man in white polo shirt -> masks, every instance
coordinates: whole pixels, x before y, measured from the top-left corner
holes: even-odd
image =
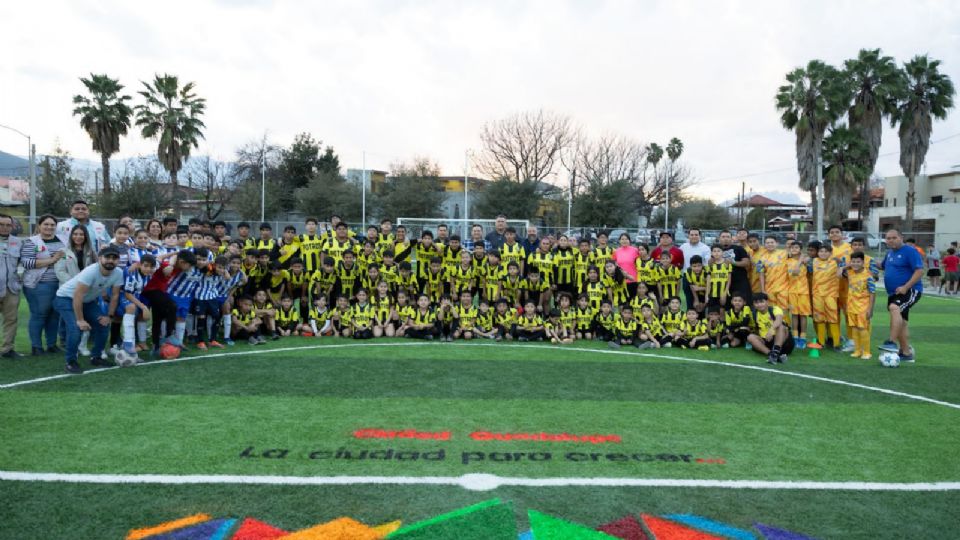
[[[95,366],[109,365],[100,359],[104,348],[111,321],[109,314],[116,312],[119,295],[123,282],[123,273],[117,266],[120,254],[116,246],[109,245],[100,251],[98,263],[86,267],[81,272],[59,287],[54,300],[54,307],[60,315],[67,334],[65,356],[67,373],[78,374],[83,372],[77,360],[81,332],[89,331],[93,341],[90,363]],[[104,309],[100,301],[105,295],[109,295],[108,307]]]
[[[682,271],[689,268],[691,259],[694,255],[699,255],[704,262],[704,266],[710,260],[711,252],[711,248],[701,241],[701,230],[697,228],[691,228],[688,232],[688,240],[680,246],[684,259]],[[693,306],[693,292],[685,275],[682,282],[684,294],[687,306]]]

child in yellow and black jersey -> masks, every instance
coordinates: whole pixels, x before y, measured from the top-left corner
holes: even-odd
[[[429,262],[429,268],[424,275],[421,284],[423,288],[423,292],[428,295],[433,303],[439,303],[441,298],[444,294],[446,278],[446,274],[442,266],[442,260],[438,257],[434,257]]]
[[[528,274],[524,284],[524,292],[521,304],[528,302],[533,302],[537,307],[537,313],[543,313],[549,309],[551,299],[550,288],[549,284],[542,279],[542,275],[538,267],[532,266],[528,268]]]
[[[655,314],[659,314],[659,302],[655,293],[650,290],[645,281],[639,281],[637,285],[637,291],[635,296],[630,300],[630,304],[633,309],[635,314],[640,313],[644,306],[649,306]]]
[[[356,256],[356,264],[362,274],[366,274],[370,265],[379,265],[381,261],[380,254],[376,251],[375,242],[366,239],[363,244],[361,252]]]
[[[628,303],[628,290],[625,276],[622,271],[613,260],[608,260],[604,266],[604,271],[601,279],[607,290],[608,295],[614,307],[619,307]]]
[[[443,294],[440,298],[439,305],[436,310],[436,315],[441,341],[452,342],[455,318],[453,304],[449,295]]]
[[[728,341],[730,347],[737,347],[743,345],[752,331],[753,320],[751,308],[746,305],[743,295],[739,293],[733,293],[731,297],[731,308],[725,312],[724,319]]]
[[[723,247],[714,244],[711,248],[711,258],[706,270],[708,274],[708,304],[721,306],[724,310],[729,307],[730,291],[730,287],[733,267],[731,262],[723,257]]]
[[[366,289],[372,293],[383,279],[380,272],[380,266],[376,262],[367,267],[366,272],[360,276],[359,287]]]
[[[380,266],[380,274],[383,280],[387,282],[391,295],[395,296],[398,288],[398,283],[399,269],[397,264],[395,263],[392,250],[387,250],[382,253],[382,262]]]
[[[293,299],[289,295],[285,295],[280,298],[279,307],[276,311],[276,324],[278,333],[283,337],[300,335],[300,317],[299,313],[294,307]]]
[[[616,324],[616,314],[614,313],[612,304],[609,298],[605,298],[600,302],[600,307],[595,316],[593,327],[594,334],[598,340],[610,342],[615,338]]]
[[[331,312],[328,308],[327,297],[320,295],[313,298],[313,305],[309,312],[307,324],[303,324],[302,335],[312,335],[317,337],[333,335],[333,324],[331,320]]]
[[[289,261],[289,270],[284,271],[284,279],[286,283],[286,294],[290,296],[295,302],[299,301],[299,308],[301,312],[306,312],[309,306],[308,301],[308,288],[310,277],[305,271],[303,261],[298,258],[294,258]]]
[[[237,303],[237,307],[232,310],[231,340],[241,340],[246,339],[250,345],[255,345],[265,343],[265,339],[261,336],[262,321],[253,308],[253,299],[245,295],[238,298]]]
[[[354,339],[370,339],[374,337],[374,328],[377,324],[376,311],[374,307],[368,300],[368,294],[366,290],[362,288],[357,291],[356,296],[357,302],[350,309],[350,317],[351,321],[350,334]]]
[[[568,293],[564,291],[559,294],[558,300],[560,316],[560,322],[563,327],[565,332],[571,339],[575,336],[576,332],[577,314],[576,310],[573,306],[572,296]]]
[[[582,293],[577,297],[576,320],[575,335],[578,340],[582,339],[589,340],[593,338],[593,321],[596,312],[591,307],[589,303],[589,298],[586,293]]]
[[[640,244],[637,249],[639,255],[635,263],[637,271],[637,281],[645,283],[653,291],[658,291],[658,279],[659,263],[649,255],[649,247],[645,244]]]
[[[395,336],[405,336],[408,328],[407,324],[410,318],[414,315],[415,307],[410,304],[410,298],[405,291],[401,290],[396,292],[396,305],[393,312],[391,320]]]
[[[460,258],[458,264],[451,268],[447,268],[447,275],[449,283],[450,294],[459,296],[462,291],[476,292],[476,275],[471,254],[467,251],[461,249],[459,253]]]
[[[500,289],[501,297],[506,298],[513,306],[519,306],[526,286],[525,281],[520,274],[520,268],[518,262],[512,261],[507,264],[507,274],[500,282]]]
[[[575,280],[576,293],[579,294],[586,292],[586,285],[588,281],[588,270],[593,264],[590,242],[586,237],[579,241],[578,247],[578,251],[574,254],[573,261]]]
[[[406,328],[404,335],[409,338],[433,340],[438,334],[437,316],[431,305],[429,297],[425,294],[420,294],[417,298],[417,308],[409,318],[405,324]]]
[[[470,291],[462,291],[459,297],[460,303],[452,309],[454,317],[454,325],[453,338],[469,340],[475,338],[478,314],[478,309],[473,306],[473,299]]]
[[[494,327],[494,312],[490,307],[490,303],[482,299],[479,303],[478,311],[474,331],[476,337],[482,337],[491,339],[495,339],[498,337]]]
[[[351,324],[352,309],[346,296],[341,294],[336,297],[336,307],[331,311],[330,318],[333,324],[333,335],[337,337],[349,337],[351,330]]]
[[[335,261],[329,257],[324,257],[318,270],[313,273],[310,277],[310,286],[312,297],[323,296],[327,299],[328,305],[331,305],[334,300],[335,287],[337,279],[337,274],[335,270]]]
[[[496,301],[494,317],[494,326],[497,333],[496,341],[500,341],[505,338],[509,340],[513,338],[513,334],[511,333],[516,322],[516,311],[511,307],[506,299],[502,298]]]
[[[516,336],[517,340],[522,342],[531,341],[543,341],[546,337],[544,320],[537,314],[536,307],[533,302],[529,301],[525,304],[523,313],[517,320],[512,329],[510,334]]]
[[[492,300],[502,298],[501,288],[502,280],[506,276],[508,271],[506,267],[500,263],[500,254],[496,251],[490,251],[487,255],[487,262],[481,267],[482,277],[481,279],[484,296],[487,300]]]
[[[452,235],[449,239],[449,244],[443,249],[442,260],[442,265],[447,276],[450,276],[456,267],[460,265],[463,253],[469,254],[469,252],[463,249],[461,245],[461,240],[459,235]]]
[[[600,270],[595,266],[590,266],[587,272],[587,279],[584,292],[588,297],[590,306],[595,312],[599,312],[603,299],[609,300],[608,292],[606,287],[600,279]]]
[[[682,335],[682,326],[684,319],[684,314],[681,310],[681,302],[678,296],[673,296],[667,300],[667,308],[660,316],[660,321],[664,331],[664,337],[661,341],[661,345],[665,347],[671,347],[674,342]]]
[[[376,313],[376,323],[374,326],[374,337],[382,337],[380,336],[393,337],[395,334],[395,328],[393,323],[394,313],[394,300],[390,293],[388,283],[382,279],[376,286],[374,295],[370,302]]]
[[[619,317],[616,322],[615,339],[607,343],[614,348],[618,348],[623,345],[637,345],[638,321],[634,318],[632,307],[628,304],[621,306]]]
[[[269,278],[266,283],[266,288],[270,302],[277,306],[280,304],[281,298],[286,294],[287,282],[284,275],[284,271],[279,262],[274,261],[270,263],[269,272]]]
[[[670,299],[677,296],[681,279],[681,270],[671,264],[671,255],[669,250],[665,250],[661,253],[660,260],[660,267],[657,274],[659,293],[662,305],[666,305]]]
[[[412,271],[412,265],[407,261],[403,261],[398,264],[397,290],[404,290],[410,299],[419,298],[420,290],[419,282]]]
[[[553,307],[550,311],[544,323],[545,338],[550,340],[553,344],[562,343],[571,343],[572,339],[560,319],[560,310]]]
[[[699,314],[695,308],[689,308],[686,313],[686,318],[683,322],[680,330],[681,334],[673,343],[683,348],[705,350],[709,350],[709,337],[707,334],[706,324],[699,319]]]
[[[729,339],[726,334],[726,328],[723,321],[721,309],[720,305],[710,305],[707,309],[707,320],[705,321],[707,334],[712,348],[729,348]]]
[[[516,262],[522,273],[528,254],[523,246],[517,242],[517,235],[516,230],[512,227],[508,227],[504,232],[504,242],[499,251],[501,261],[505,266],[512,262]]]
[[[356,289],[359,288],[359,281],[362,275],[358,267],[355,263],[355,254],[351,251],[344,251],[342,254],[342,260],[336,265],[337,280],[336,289],[338,294],[342,294],[351,300],[354,297]]]
[[[683,276],[689,284],[692,293],[693,305],[688,307],[693,307],[699,314],[704,314],[707,303],[708,291],[708,274],[704,268],[704,262],[701,256],[695,255],[690,258],[689,268],[683,272]]]
[[[661,348],[660,340],[664,337],[665,333],[661,324],[653,308],[648,305],[644,305],[641,309],[641,318],[639,322],[638,339],[638,348],[644,349],[649,348]]]
[[[265,274],[266,269],[259,266],[258,261],[259,252],[255,249],[251,249],[245,253],[241,269],[247,277],[247,280],[244,291],[247,294],[252,296],[257,289],[257,285]]]
[[[565,292],[572,295],[575,291],[574,260],[575,253],[573,248],[569,243],[569,238],[565,235],[560,235],[558,239],[558,248],[553,252],[554,272],[555,281],[551,284],[555,284],[557,292]]]

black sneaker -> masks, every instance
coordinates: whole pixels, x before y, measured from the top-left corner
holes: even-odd
[[[74,362],[70,362],[65,365],[65,372],[72,374],[82,374],[83,370],[78,363]]]
[[[40,356],[44,354],[44,350],[42,348],[36,347],[31,347],[31,356]]]
[[[775,353],[772,352],[768,354],[767,364],[777,364],[779,360],[779,356]]]
[[[89,363],[93,366],[97,366],[104,367],[110,366],[110,364],[106,361],[97,356],[91,356]]]
[[[26,356],[18,352],[13,349],[10,349],[10,350],[4,353],[0,354],[0,358],[1,357],[12,359],[17,359]]]
[[[60,347],[56,345],[52,345],[46,349],[46,352],[51,354],[58,353],[63,353],[64,351]]]

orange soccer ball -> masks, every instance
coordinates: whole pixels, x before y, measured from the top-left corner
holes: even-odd
[[[169,360],[177,358],[180,354],[181,351],[179,347],[168,343],[161,346],[160,351],[160,355],[163,359],[167,359]]]

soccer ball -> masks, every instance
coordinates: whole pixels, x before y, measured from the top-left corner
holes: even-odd
[[[900,364],[900,358],[898,353],[889,351],[883,351],[879,356],[879,361],[883,367],[898,367]]]
[[[120,367],[127,367],[132,366],[136,364],[138,359],[137,355],[128,353],[123,350],[118,350],[115,355],[114,358],[116,365]]]
[[[180,355],[181,349],[175,345],[167,343],[160,347],[160,356],[164,359],[168,360],[177,358]]]

